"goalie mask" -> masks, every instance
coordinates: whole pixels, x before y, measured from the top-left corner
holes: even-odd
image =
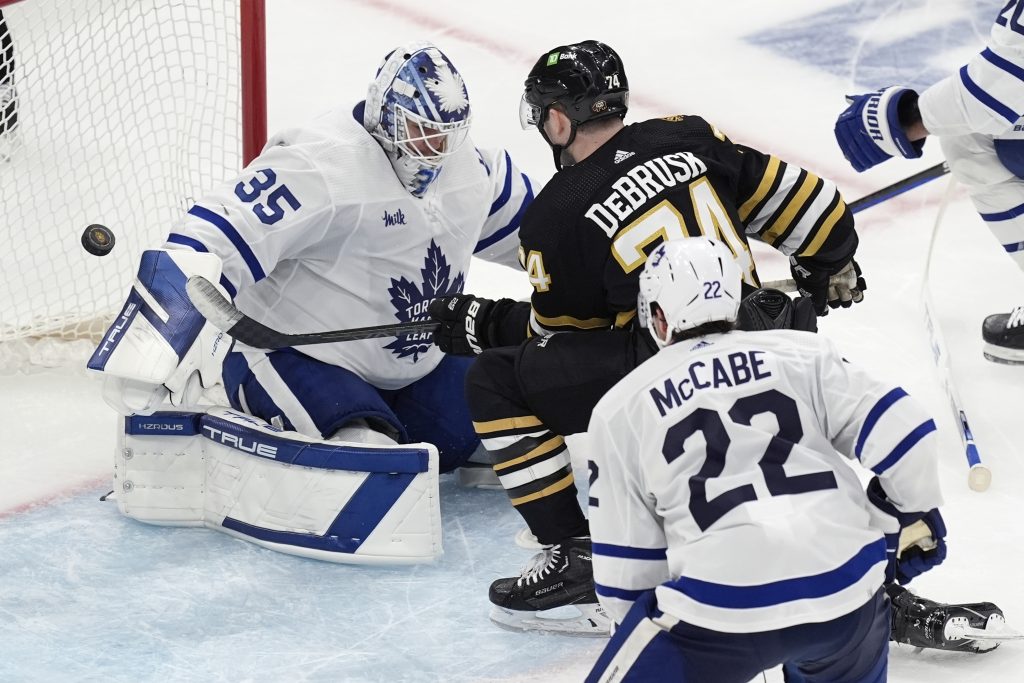
[[[364,126],[380,143],[387,154],[398,177],[409,192],[419,198],[440,173],[444,158],[456,152],[467,138],[471,117],[468,95],[462,77],[444,54],[430,42],[418,42],[398,47],[386,56],[369,88],[364,111]]]
[[[657,344],[662,348],[672,343],[674,335],[713,321],[735,322],[741,298],[741,271],[729,249],[723,243],[704,237],[687,237],[664,242],[651,253],[639,278],[638,313],[640,320],[651,332]],[[666,324],[661,335],[654,310],[661,310]]]

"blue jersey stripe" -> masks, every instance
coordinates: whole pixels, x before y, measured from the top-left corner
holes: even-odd
[[[1021,67],[995,53],[991,49],[987,48],[981,53],[982,57],[1001,70],[1013,76],[1019,80],[1024,81],[1024,68]]]
[[[477,243],[473,253],[478,253],[487,248],[518,230],[523,215],[532,201],[534,196],[531,184],[527,176],[522,173],[522,177],[526,187],[527,192],[517,213],[507,225],[486,238]]]
[[[1010,244],[1005,244],[1003,245],[1005,252],[1012,253],[1024,250],[1024,242],[1017,242]]]
[[[967,90],[981,103],[1004,118],[1011,124],[1015,123],[1021,116],[984,90],[971,79],[968,73],[966,64],[960,71],[961,80]]]
[[[753,609],[774,606],[798,600],[822,598],[839,592],[858,582],[875,566],[886,561],[886,541],[881,538],[866,545],[842,565],[832,570],[815,575],[788,579],[760,585],[738,586],[714,583],[686,577],[664,584],[700,603],[715,607],[730,609]]]
[[[880,462],[871,468],[874,473],[880,475],[892,467],[915,445],[926,435],[936,430],[936,426],[933,420],[928,420],[920,425],[911,432]]]
[[[510,199],[511,193],[511,185],[512,167],[510,158],[507,152],[505,152],[505,177],[503,187],[501,193],[498,197],[492,204],[489,210],[489,216],[492,216],[504,207]]]
[[[255,282],[265,279],[266,275],[254,253],[234,227],[227,219],[204,207],[195,204],[188,212],[189,214],[206,221],[218,228],[230,241],[242,257],[249,269]]]
[[[636,600],[645,593],[653,589],[640,589],[632,590],[602,585],[595,582],[595,592],[599,595],[605,597],[632,601]]]
[[[1021,204],[1012,208],[1002,212],[982,213],[980,214],[984,221],[995,222],[1012,219],[1022,215],[1024,215],[1024,204]]]
[[[209,249],[200,241],[190,237],[176,233],[170,233],[166,241],[170,243],[187,246],[197,252],[209,253]],[[227,291],[233,300],[237,295],[237,289],[222,272],[219,282],[223,288]]]
[[[667,560],[667,548],[641,548],[629,546],[624,546],[611,544],[593,543],[592,550],[594,554],[603,556],[628,559],[647,560]]]
[[[864,444],[880,417],[897,401],[908,395],[902,388],[896,387],[881,398],[870,410],[859,433],[855,447],[855,455],[860,460]]]

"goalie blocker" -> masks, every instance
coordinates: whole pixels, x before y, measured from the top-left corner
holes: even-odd
[[[280,552],[334,562],[358,564],[410,564],[431,561],[442,555],[438,479],[438,454],[435,447],[426,443],[398,446],[380,446],[322,441],[279,429],[256,418],[225,408],[213,408],[206,412],[164,412],[126,417],[115,462],[114,497],[122,514],[142,522],[172,526],[205,526]]]

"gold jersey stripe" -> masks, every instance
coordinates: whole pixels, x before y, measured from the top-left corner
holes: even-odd
[[[584,329],[589,329],[609,327],[613,324],[613,320],[606,318],[596,318],[580,319],[570,316],[546,317],[541,315],[534,310],[533,313],[534,319],[545,327],[554,326],[569,326]]]
[[[636,316],[636,309],[630,311],[618,313],[614,324],[615,328],[622,328],[629,324]]]
[[[544,497],[565,489],[574,483],[572,472],[565,477],[557,482],[537,492],[517,498],[511,499],[511,503],[516,506]]]
[[[745,222],[753,210],[767,195],[775,181],[779,171],[780,161],[777,157],[771,156],[763,176],[754,194],[745,202],[741,206],[739,210],[740,219]]]
[[[824,221],[819,229],[818,229],[814,238],[805,250],[797,255],[808,257],[814,256],[820,249],[830,234],[832,230],[844,214],[847,207],[841,196],[836,206]]]
[[[507,418],[481,422],[473,421],[473,427],[477,434],[486,434],[494,432],[530,427],[542,426],[541,421],[535,416],[521,416],[519,417]]]
[[[494,465],[493,468],[496,472],[522,463],[549,453],[564,444],[564,440],[562,436],[556,436],[545,441],[530,451],[523,455]]]
[[[812,173],[806,172],[805,179],[791,199],[787,202],[784,211],[776,216],[770,229],[762,234],[762,241],[774,246],[779,237],[787,230],[794,219],[807,202],[820,179]]]

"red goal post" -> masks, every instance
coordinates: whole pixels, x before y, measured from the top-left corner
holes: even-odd
[[[96,339],[128,294],[141,251],[161,244],[173,222],[210,186],[233,175],[259,152],[266,139],[265,0],[0,0],[0,341],[0,372],[12,363],[2,348],[8,343],[45,338]],[[107,224],[116,235],[116,248],[103,259],[89,254],[80,247],[81,232],[91,223]]]

